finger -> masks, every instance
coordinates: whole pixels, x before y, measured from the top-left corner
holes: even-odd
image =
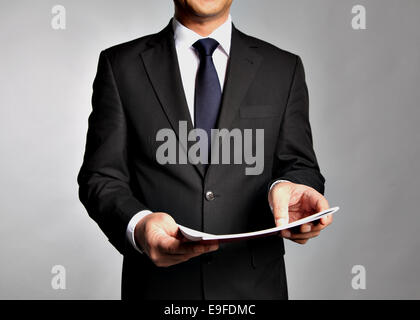
[[[301,233],[295,234],[291,234],[289,238],[288,236],[288,239],[293,240],[302,240],[314,238],[318,236],[319,236],[320,232],[318,231],[316,232]]]
[[[188,261],[189,260],[193,258],[209,252],[212,251],[217,250],[218,245],[212,244],[213,245],[203,246],[207,248],[203,250],[196,250],[196,251],[192,253],[178,254],[173,254],[162,252],[156,260],[155,264],[158,266],[162,266],[164,267],[173,265]]]
[[[288,229],[284,229],[286,230],[282,230],[280,233],[280,235],[284,238],[290,238],[290,237],[292,234],[290,230]]]
[[[324,216],[320,219],[320,224],[323,225],[324,228],[330,224],[332,223],[333,219],[333,215],[331,214]]]
[[[217,250],[218,249],[218,245],[207,245],[199,244],[183,243],[178,246],[173,247],[165,248],[164,252],[171,255],[175,255],[196,256],[201,255],[201,254]]]
[[[327,200],[323,195],[316,191],[317,190],[312,189],[311,191],[312,191],[310,195],[311,206],[316,212],[320,212],[329,209],[329,204]]]
[[[288,232],[290,233],[282,232],[282,234],[281,234],[283,238],[290,239],[306,239],[318,236],[320,233],[320,231],[312,231],[314,232],[302,233],[294,233]]]
[[[313,231],[320,231],[326,227],[326,225],[321,222],[322,223],[319,223],[315,224],[311,222],[312,223],[307,223],[300,226],[299,231],[294,233],[305,233]]]
[[[324,229],[327,226],[320,222],[319,223],[312,225],[311,230],[312,232],[316,231],[320,231]]]
[[[307,233],[311,231],[313,227],[311,223],[304,223],[306,224],[302,224],[300,227],[300,233]]]
[[[179,230],[179,226],[171,216],[167,214],[165,214],[158,217],[160,218],[156,220],[158,221],[155,221],[154,225],[159,231],[160,232],[175,238],[178,238]]]
[[[189,255],[195,256],[200,255],[205,253],[214,251],[218,250],[219,246],[218,244],[199,244],[201,243],[195,244],[196,243],[192,244],[184,244],[182,245],[186,247],[186,254],[191,254]],[[192,248],[193,249],[188,248],[190,245]]]
[[[297,243],[302,245],[307,243],[308,240],[307,239],[305,240],[291,240]]]
[[[185,256],[169,255],[163,255],[159,257],[159,259],[154,262],[156,266],[161,267],[167,267],[182,263],[190,259]]]
[[[312,211],[319,212],[326,210],[330,207],[329,206],[328,202],[324,196],[313,188],[309,188],[305,189],[305,206],[308,211]]]
[[[160,248],[160,249],[152,251],[150,255],[151,260],[155,263],[156,266],[161,267],[166,267],[178,264],[189,260],[204,253],[206,253],[210,251],[208,250],[197,250],[199,251],[193,253],[179,254],[174,254],[163,251],[162,252],[163,248]]]
[[[174,255],[170,254],[166,254],[164,253],[159,257],[158,262],[155,262],[156,265],[162,267],[166,267],[182,263],[187,261],[195,257],[202,255],[204,253],[184,254]]]
[[[333,219],[333,215],[327,215],[325,216],[324,216],[318,220],[312,222],[311,232],[312,231],[320,231],[322,230],[332,223]]]
[[[318,193],[318,198],[317,202],[316,207],[317,212],[320,212],[329,209],[329,204],[326,198],[322,195]]]
[[[202,240],[198,243],[206,245],[218,244],[217,245],[219,244],[219,240]]]
[[[207,252],[213,251],[218,249],[218,244],[210,243],[212,244],[204,244],[193,242],[184,242],[178,239],[172,237],[166,236],[168,237],[162,237],[157,247],[160,252],[171,255],[192,255],[201,254]]]
[[[288,210],[291,194],[290,196],[290,191],[287,189],[280,189],[280,191],[276,191],[274,192],[272,201],[273,213],[275,221],[276,226],[280,226],[288,224],[289,220],[289,217]]]

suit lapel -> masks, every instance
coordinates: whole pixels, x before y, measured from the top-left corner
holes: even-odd
[[[147,73],[158,98],[161,106],[168,119],[182,146],[186,152],[192,143],[184,144],[184,139],[180,136],[179,121],[187,121],[187,132],[193,129],[193,125],[183,89],[177,56],[175,47],[171,21],[166,28],[152,37],[148,44],[149,48],[142,52],[141,56]],[[221,109],[218,119],[217,128],[225,128],[229,129],[238,112],[241,103],[262,61],[262,57],[254,51],[240,32],[233,25],[232,32],[231,49],[223,93]],[[198,172],[203,178],[206,173],[203,165],[194,165]],[[207,169],[207,175],[212,166]]]
[[[262,60],[262,57],[254,51],[244,38],[244,35],[233,26],[232,31],[232,36],[231,49],[225,84],[223,92],[223,96],[221,109],[218,122],[218,128],[230,128],[230,126],[238,112],[240,105],[251,83],[254,78]]]
[[[141,53],[141,57],[152,85],[159,100],[160,104],[180,142],[186,153],[188,148],[192,143],[185,144],[186,137],[180,137],[179,121],[187,121],[187,135],[193,128],[193,126],[182,83],[174,41],[174,37],[172,27],[172,20],[169,25],[159,33],[153,36],[148,44],[149,48]],[[204,167],[201,165],[194,166],[202,177],[204,177]]]
[[[245,36],[232,25],[232,36],[231,49],[223,93],[222,103],[217,126],[218,129],[232,129],[231,125],[238,113],[240,105],[246,94],[258,70],[263,58],[253,50],[251,45],[246,41]]]

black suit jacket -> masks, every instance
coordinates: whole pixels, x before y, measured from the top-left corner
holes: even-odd
[[[188,121],[188,130],[193,128],[181,81],[171,24],[158,33],[110,48],[101,53],[96,77],[93,85],[92,112],[90,116],[84,161],[78,177],[80,198],[90,215],[98,224],[110,241],[124,256],[121,297],[147,299],[287,299],[287,288],[283,257],[284,251],[282,238],[276,236],[221,245],[219,250],[168,268],[157,268],[147,257],[134,250],[126,238],[127,225],[132,216],[144,209],[167,212],[180,224],[196,229],[218,234],[252,231],[274,226],[273,217],[267,202],[267,190],[272,180],[283,179],[313,187],[322,193],[325,185],[313,150],[308,111],[308,95],[302,63],[299,57],[260,40],[246,35],[233,27],[231,49],[218,124],[218,128],[264,129],[265,164],[262,175],[245,175],[245,165],[210,165],[206,173],[202,166],[189,164],[161,165],[156,161],[156,151],[159,145],[155,139],[157,131],[163,128],[171,128],[177,133],[179,121]],[[213,201],[207,201],[204,194],[210,190],[216,195]]]

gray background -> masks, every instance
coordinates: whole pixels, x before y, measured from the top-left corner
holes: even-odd
[[[419,118],[420,82],[420,1],[371,0],[367,1],[305,0],[271,1],[235,0],[232,10],[233,21],[239,29],[300,55],[305,63],[311,99],[311,117],[316,151],[327,182],[326,194],[331,204],[342,206],[333,223],[320,237],[303,246],[286,242],[286,258],[290,297],[294,299],[327,299],[420,298],[420,238],[417,232],[420,225],[418,206],[420,179],[419,162],[420,158],[419,145],[420,131],[416,126]],[[0,213],[0,298],[105,299],[120,297],[120,275],[122,258],[106,239],[78,201],[76,176],[82,160],[92,84],[100,50],[115,44],[158,31],[166,25],[174,10],[170,0],[80,1],[2,1],[0,8],[0,98],[1,190]],[[60,3],[67,8],[67,30],[59,31],[51,29],[51,7]],[[355,31],[351,28],[352,6],[363,3],[367,10],[367,30]],[[67,272],[67,290],[56,291],[51,288],[52,265],[63,265]],[[351,268],[359,264],[365,266],[367,273],[367,290],[353,290]]]

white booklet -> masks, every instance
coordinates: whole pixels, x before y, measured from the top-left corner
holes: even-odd
[[[229,242],[237,240],[242,240],[266,236],[273,235],[280,232],[281,230],[288,229],[294,227],[317,220],[324,216],[333,214],[339,210],[339,207],[334,207],[298,220],[283,226],[276,227],[258,231],[243,233],[233,234],[217,235],[206,233],[188,228],[179,224],[179,228],[181,232],[188,240],[195,241],[200,241],[204,242],[217,240],[221,242]]]

